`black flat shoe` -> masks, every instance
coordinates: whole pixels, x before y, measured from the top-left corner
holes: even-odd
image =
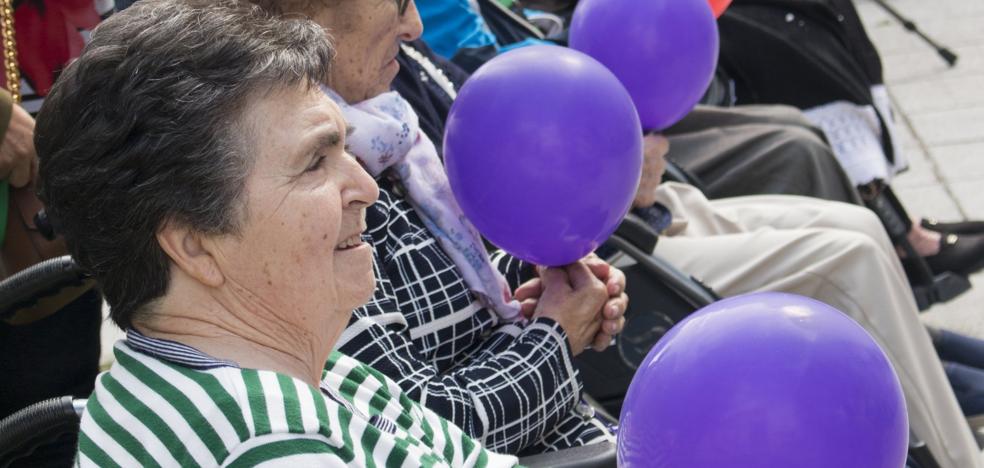
[[[969,221],[945,223],[929,218],[923,218],[920,223],[923,228],[941,233],[950,234],[984,234],[984,221]]]
[[[943,235],[940,241],[940,251],[935,255],[923,257],[934,273],[940,273],[948,271],[965,275],[969,275],[984,268],[984,234],[977,234],[959,235],[950,233]]]

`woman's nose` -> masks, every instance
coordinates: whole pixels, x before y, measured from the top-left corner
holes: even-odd
[[[376,202],[379,196],[379,190],[376,182],[353,156],[351,159],[350,182],[343,193],[343,200],[346,206],[355,207],[362,207],[369,206]]]
[[[404,41],[413,41],[420,37],[423,31],[423,26],[414,0],[410,0],[408,7],[405,13],[401,18],[400,27],[400,39]]]

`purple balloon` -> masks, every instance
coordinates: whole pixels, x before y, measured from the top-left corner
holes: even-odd
[[[642,163],[642,128],[628,93],[611,72],[592,58],[571,49],[553,46],[534,46],[507,52],[484,64],[463,86],[449,114],[444,142],[446,168],[453,193],[466,216],[489,241],[515,256],[539,265],[556,266],[572,263],[594,250],[612,234],[630,207],[639,183]]]
[[[569,41],[571,47],[586,53],[603,63],[621,80],[632,96],[645,129],[658,131],[667,128],[690,112],[706,91],[713,77],[718,57],[719,42],[716,21],[707,0],[580,0],[572,20]]]
[[[805,297],[778,293],[756,293],[723,300],[704,308],[678,324],[651,350],[631,383],[622,410],[617,446],[620,467],[757,468],[898,468],[904,466],[908,445],[908,422],[901,387],[889,361],[872,337],[857,323],[830,306]]]

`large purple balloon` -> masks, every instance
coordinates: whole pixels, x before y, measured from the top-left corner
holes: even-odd
[[[580,0],[572,20],[569,39],[571,47],[586,53],[603,63],[618,77],[630,92],[639,111],[643,127],[650,131],[665,129],[689,113],[705,92],[713,76],[718,57],[719,40],[715,18],[707,0]]]
[[[760,293],[731,298],[710,305],[678,324],[652,349],[630,385],[622,410],[618,442],[619,465],[627,467],[747,468],[898,468],[905,465],[908,431],[906,410],[900,384],[887,357],[869,334],[847,316],[827,305],[805,297],[776,293]]]
[[[515,256],[540,265],[556,266],[572,263],[592,251],[611,235],[628,210],[639,183],[642,160],[642,129],[628,92],[602,64],[579,52],[555,46],[534,46],[508,52],[483,65],[463,86],[450,112],[447,123],[444,146],[446,167],[452,190],[464,213],[488,240]]]

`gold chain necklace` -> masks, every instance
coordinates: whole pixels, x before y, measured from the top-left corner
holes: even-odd
[[[14,18],[11,4],[12,0],[0,0],[0,33],[2,37],[3,58],[3,62],[8,91],[10,92],[14,103],[19,103],[21,99],[20,86],[20,75],[17,60],[17,52],[13,20]]]

